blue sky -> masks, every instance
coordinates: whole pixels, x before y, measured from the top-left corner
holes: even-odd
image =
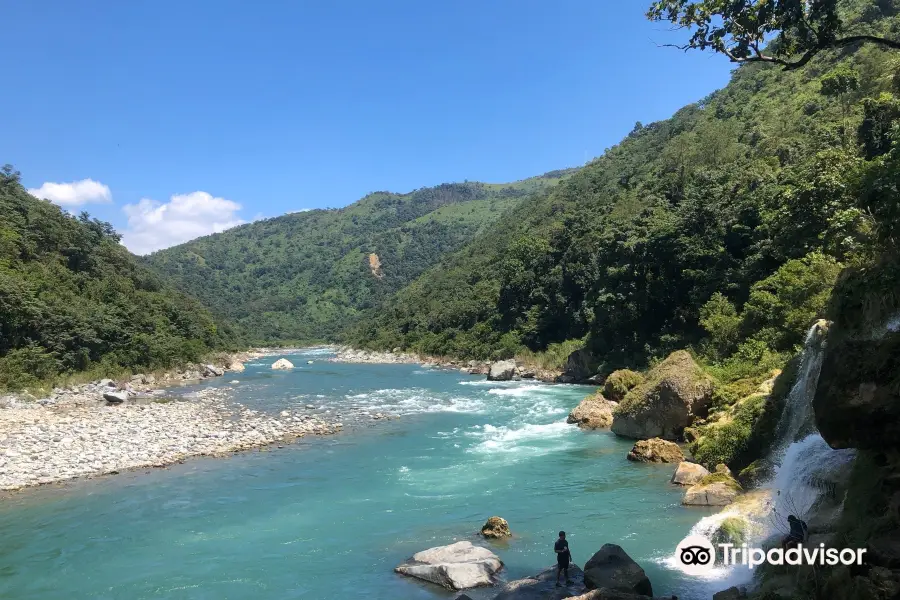
[[[254,218],[310,208],[344,206],[375,190],[406,191],[453,180],[513,181],[558,168],[580,165],[620,140],[638,120],[648,124],[726,84],[731,67],[723,57],[657,47],[685,36],[644,19],[649,0],[472,1],[240,2],[217,0],[134,2],[9,2],[4,8],[5,33],[0,39],[5,81],[0,106],[5,121],[0,142],[0,163],[11,162],[23,173],[23,183],[73,210],[85,209],[117,226],[133,251],[144,252]]]

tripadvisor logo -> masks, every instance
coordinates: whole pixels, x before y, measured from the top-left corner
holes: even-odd
[[[767,550],[760,548],[750,547],[746,544],[737,545],[726,543],[717,545],[721,566],[745,565],[752,569],[763,564],[778,565],[817,565],[821,566],[852,565],[862,565],[866,549],[839,548],[826,548],[822,542],[817,546],[805,546],[801,544],[789,549],[778,547]],[[705,536],[691,535],[680,542],[676,548],[675,559],[681,565],[684,572],[695,575],[701,575],[708,572],[716,566],[717,558],[716,547]]]

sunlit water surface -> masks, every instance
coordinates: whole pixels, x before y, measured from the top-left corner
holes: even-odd
[[[680,506],[682,490],[668,482],[675,466],[634,464],[624,459],[632,444],[607,432],[587,433],[565,423],[566,415],[591,388],[523,382],[494,383],[475,376],[408,365],[360,365],[327,363],[321,350],[290,357],[299,368],[286,372],[269,369],[276,356],[250,364],[246,372],[204,384],[234,389],[234,397],[256,409],[276,412],[289,408],[325,414],[345,423],[347,432],[333,437],[307,438],[294,445],[219,459],[196,459],[165,469],[142,471],[31,491],[0,500],[0,599],[148,598],[228,599],[361,597],[386,600],[450,598],[454,594],[394,574],[392,568],[420,549],[473,537],[488,516],[507,518],[516,537],[506,543],[490,545],[506,564],[505,579],[531,575],[554,563],[552,546],[557,530],[567,530],[574,560],[579,566],[606,542],[618,543],[647,570],[656,594],[676,594],[681,598],[707,598],[722,585],[694,580],[666,566],[665,559],[698,520],[710,512]],[[398,419],[373,421],[365,412],[398,415]],[[489,592],[470,594],[485,599]]]

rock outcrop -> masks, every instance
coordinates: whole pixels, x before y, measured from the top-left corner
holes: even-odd
[[[686,492],[682,501],[682,505],[707,506],[724,506],[729,504],[741,493],[742,489],[739,483],[729,476],[719,473],[715,473],[705,477],[698,483],[690,487]]]
[[[512,536],[508,523],[506,520],[498,516],[491,516],[481,528],[481,533],[484,537],[496,539],[510,537]]]
[[[714,390],[713,382],[686,351],[676,351],[649,372],[645,381],[631,390],[615,410],[612,431],[618,435],[635,439],[661,438],[671,440],[678,440],[684,431],[696,418],[705,416]]]
[[[880,452],[900,447],[900,304],[900,298],[896,290],[900,289],[900,265],[895,256],[872,268],[842,273],[834,292],[829,313],[835,319],[827,330],[822,367],[813,403],[816,425],[823,438],[833,447],[870,449]]]
[[[575,383],[584,382],[590,379],[596,371],[596,360],[590,352],[586,349],[582,348],[571,353],[568,357],[562,373],[558,378],[561,383]]]
[[[584,565],[584,576],[585,586],[590,590],[603,588],[647,596],[652,596],[652,586],[644,571],[620,546],[612,544],[606,544]]]
[[[606,379],[603,385],[603,395],[610,400],[617,402],[622,401],[629,391],[644,381],[643,374],[627,369],[622,369],[612,372]]]
[[[608,401],[602,394],[598,393],[587,397],[579,403],[577,407],[571,411],[567,418],[567,422],[575,424],[584,429],[595,429],[608,428],[612,425],[613,413],[617,403]]]
[[[669,463],[674,463],[684,461],[684,456],[680,447],[675,443],[657,438],[647,440],[641,440],[635,443],[632,449],[627,456],[628,460],[636,462]]]
[[[294,365],[288,359],[282,358],[272,364],[271,368],[275,370],[289,370],[294,368]]]
[[[584,572],[572,563],[569,568],[569,577],[574,583],[557,588],[555,584],[557,575],[557,567],[551,567],[532,577],[511,581],[505,584],[492,600],[560,600],[566,598],[571,598],[584,591]]]
[[[692,486],[700,482],[702,479],[710,474],[706,468],[699,464],[682,461],[679,464],[671,480],[672,483],[687,486]]]
[[[506,381],[511,380],[515,377],[517,372],[515,360],[505,360],[493,363],[490,367],[488,374],[487,379],[493,381]]]
[[[476,546],[467,541],[461,541],[450,545],[431,548],[415,554],[411,560],[395,568],[395,572],[427,581],[452,590],[459,590],[492,585],[494,581],[494,575],[502,569],[503,564],[497,556],[488,549]]]

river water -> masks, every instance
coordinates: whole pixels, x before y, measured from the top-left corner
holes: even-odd
[[[0,501],[0,599],[150,598],[203,599],[311,598],[434,599],[455,596],[438,588],[393,574],[392,568],[419,550],[473,536],[490,515],[506,517],[516,537],[506,543],[488,544],[507,564],[502,576],[512,579],[534,574],[554,563],[552,545],[559,529],[567,530],[575,564],[582,564],[605,543],[618,543],[647,571],[656,594],[676,594],[682,599],[707,598],[724,586],[696,580],[665,565],[677,544],[708,511],[679,505],[683,490],[669,483],[675,465],[632,464],[625,457],[632,444],[607,432],[584,432],[564,422],[567,414],[592,388],[527,382],[487,382],[481,377],[408,365],[367,365],[328,363],[320,349],[289,357],[299,368],[285,372],[269,369],[276,357],[261,359],[239,374],[203,384],[232,388],[235,399],[263,412],[297,408],[337,417],[348,429],[335,437],[306,438],[293,445],[219,459],[193,459],[181,465],[32,490]],[[394,420],[373,420],[365,412],[398,415]],[[472,596],[490,598],[486,590]]]

